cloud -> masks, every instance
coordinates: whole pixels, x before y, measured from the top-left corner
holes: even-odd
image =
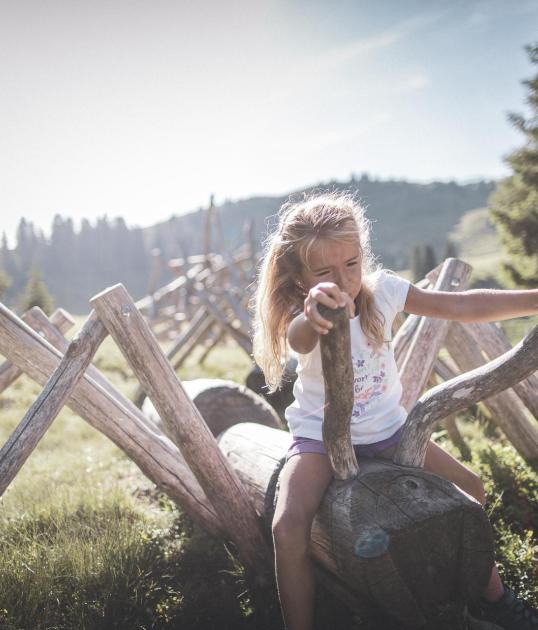
[[[372,116],[360,125],[354,127],[341,130],[330,130],[317,134],[299,138],[295,138],[293,143],[299,152],[312,151],[319,152],[331,148],[348,144],[364,136],[376,128],[385,124],[393,118],[389,113],[382,111]],[[287,147],[290,148],[290,142]]]
[[[334,68],[368,55],[378,50],[388,49],[407,37],[440,20],[445,13],[431,13],[426,15],[418,15],[401,22],[379,34],[339,46],[328,50],[319,55],[316,61],[316,66],[325,70]]]

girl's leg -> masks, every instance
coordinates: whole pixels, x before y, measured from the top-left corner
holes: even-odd
[[[280,487],[272,527],[275,550],[276,574],[280,601],[287,630],[312,630],[315,587],[315,578],[309,554],[309,548],[312,522],[317,511],[322,498],[332,478],[333,473],[327,455],[315,453],[301,453],[291,457],[285,465],[280,477]]]
[[[424,469],[440,476],[454,483],[462,490],[473,497],[484,506],[486,499],[483,483],[478,475],[465,466],[439,446],[430,440],[428,447],[424,465]],[[489,601],[497,601],[504,593],[504,588],[496,566],[494,566],[491,575],[490,580],[482,596]]]
[[[456,459],[434,442],[430,440],[426,453],[424,465],[424,469],[428,471],[443,477],[457,485],[461,490],[475,498],[481,505],[485,504],[486,498],[483,484],[479,476]]]

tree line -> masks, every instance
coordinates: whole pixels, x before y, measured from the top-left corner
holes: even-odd
[[[80,230],[75,231],[72,219],[55,215],[50,236],[46,237],[29,222],[22,218],[19,223],[16,234],[16,244],[13,250],[9,248],[4,233],[0,248],[0,292],[3,288],[2,301],[22,311],[27,305],[29,296],[46,293],[53,296],[56,304],[78,313],[89,311],[88,299],[107,286],[122,281],[133,295],[142,296],[147,288],[147,253],[142,230],[138,228],[129,229],[122,218],[110,220],[106,217],[99,218],[93,226],[87,219],[82,221]],[[48,301],[49,310],[52,302]]]

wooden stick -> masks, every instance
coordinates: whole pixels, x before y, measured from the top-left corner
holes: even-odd
[[[107,436],[132,459],[142,472],[184,509],[192,519],[214,534],[222,532],[219,519],[205,494],[175,445],[156,428],[152,431],[150,421],[143,422],[133,415],[115,398],[96,384],[88,375],[84,375],[70,398],[68,406],[95,428]],[[0,303],[0,352],[15,364],[32,379],[44,385],[59,363],[61,354],[6,307]]]
[[[252,355],[252,343],[249,337],[237,329],[233,327],[227,319],[221,312],[214,303],[212,297],[204,287],[199,285],[197,287],[197,291],[202,301],[215,319],[234,339],[250,358]]]
[[[222,520],[223,528],[236,545],[239,553],[246,565],[263,576],[269,571],[271,555],[248,495],[199,413],[184,391],[171,366],[160,349],[148,325],[138,311],[132,299],[123,286],[119,284],[95,296],[90,301],[131,366],[155,407],[191,469]]]
[[[225,337],[225,331],[221,329],[216,335],[210,342],[208,346],[205,349],[203,353],[198,360],[198,363],[203,366],[206,359],[210,353]]]
[[[146,315],[149,315],[154,305],[160,309],[162,303],[163,303],[177,292],[183,286],[188,284],[189,279],[195,278],[198,273],[204,268],[204,264],[196,264],[185,275],[175,279],[166,285],[157,290],[153,295],[149,295],[137,301],[137,308]]]
[[[434,388],[421,397],[411,411],[404,426],[404,430],[394,458],[396,464],[411,466],[423,466],[426,450],[435,422],[448,415],[454,413],[509,387],[528,376],[538,369],[538,325],[513,349],[485,365]],[[533,458],[538,458],[538,440],[534,439]]]
[[[353,409],[353,386],[354,382],[349,324],[349,318],[345,308],[333,309],[320,304],[318,308],[321,316],[333,323],[333,327],[328,334],[320,336],[320,347],[323,375],[325,387],[325,399],[324,418],[322,426],[323,441],[337,480],[348,480],[356,477],[359,469],[352,443],[350,430],[351,416]]]
[[[63,358],[36,400],[0,451],[0,497],[12,481],[54,420],[80,380],[98,348],[107,335],[106,330],[93,311],[81,330],[71,342]]]
[[[424,318],[419,324],[400,372],[403,391],[400,403],[407,411],[413,406],[425,386],[450,325],[448,320]],[[472,268],[464,262],[450,257],[444,262],[441,273],[435,285],[435,290],[442,291],[460,291],[467,286]]]
[[[70,316],[68,312],[63,309],[59,308],[52,313],[50,320],[50,324],[56,332],[66,333],[75,323],[74,319]],[[9,387],[23,372],[9,361],[5,361],[0,367],[0,394]],[[48,340],[47,334],[40,328],[34,326],[29,322],[35,312],[41,312],[49,325],[48,318],[39,307],[35,306],[22,315],[22,319],[38,332],[43,334]]]

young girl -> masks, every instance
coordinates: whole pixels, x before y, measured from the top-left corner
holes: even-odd
[[[315,580],[308,552],[312,522],[333,473],[322,440],[324,391],[319,344],[320,335],[327,334],[332,324],[319,315],[318,303],[334,308],[345,306],[349,315],[354,375],[354,407],[351,420],[351,437],[357,456],[391,458],[399,439],[407,413],[399,404],[402,391],[390,341],[392,323],[397,312],[402,311],[425,316],[469,322],[494,321],[538,313],[538,291],[500,291],[478,290],[456,293],[421,290],[397,276],[375,267],[369,240],[369,224],[360,207],[350,195],[334,193],[310,197],[299,203],[284,205],[280,211],[278,228],[270,238],[260,273],[256,302],[254,354],[272,392],[280,386],[289,346],[298,356],[297,380],[294,387],[295,401],[285,412],[293,440],[280,479],[280,489],[272,527],[275,550],[277,583],[284,620],[288,630],[312,630]],[[516,599],[511,591],[504,587],[495,568],[475,615],[498,623],[507,630],[538,630],[538,612]],[[449,480],[484,504],[484,487],[478,476],[434,443],[429,442],[424,468]]]

